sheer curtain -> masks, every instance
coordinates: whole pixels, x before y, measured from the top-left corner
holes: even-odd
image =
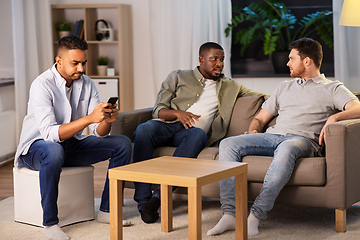
[[[225,37],[224,30],[231,21],[232,14],[231,7],[231,0],[150,0],[150,15],[149,15],[151,50],[154,89],[158,90],[162,82],[171,71],[179,69],[192,69],[198,66],[198,51],[201,44],[208,41],[213,41],[218,43],[224,48],[225,54],[225,66],[223,71],[227,77],[231,77],[230,68],[230,59],[231,37]]]
[[[344,0],[333,0],[334,40],[334,55],[335,75],[335,79],[342,81],[347,88],[354,92],[360,92],[360,47],[359,43],[360,35],[360,27],[339,26],[339,22],[343,1]]]
[[[16,128],[17,144],[20,135],[23,119],[26,115],[29,87],[32,81],[48,66],[49,61],[51,64],[51,54],[50,13],[48,0],[38,1],[40,0],[12,0],[13,39],[14,59],[15,102],[16,120]]]

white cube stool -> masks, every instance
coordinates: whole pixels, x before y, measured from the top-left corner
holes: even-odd
[[[95,217],[94,204],[94,178],[93,174],[94,168],[91,166],[87,166],[83,167],[64,167],[61,172],[59,185],[58,208],[59,227],[78,222],[89,220],[93,220]],[[21,168],[13,168],[14,190],[14,213],[15,221],[25,223],[42,227],[43,217],[43,213],[41,205],[41,199],[39,183],[39,171],[34,171],[25,167]]]

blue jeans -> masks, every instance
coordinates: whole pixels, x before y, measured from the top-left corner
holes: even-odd
[[[317,150],[308,139],[299,136],[291,135],[287,136],[265,133],[256,133],[236,136],[227,138],[221,141],[219,152],[219,161],[226,161],[241,162],[243,157],[248,155],[269,156],[274,158],[265,176],[262,188],[260,192],[252,206],[250,211],[257,217],[261,219],[266,219],[267,212],[271,210],[277,197],[281,190],[288,182],[292,174],[296,159],[303,157],[310,157],[317,156]],[[220,181],[220,197],[222,212],[224,213],[235,215],[235,178],[233,177]]]
[[[173,123],[167,123],[155,120],[150,120],[138,126],[134,134],[134,141],[133,162],[139,162],[153,158],[154,149],[158,147],[167,146],[177,147],[173,155],[177,157],[196,158],[198,155],[206,145],[207,141],[207,134],[202,129],[193,127],[194,128],[185,129],[183,125],[180,121]],[[142,183],[134,182],[135,188],[134,200],[138,202],[138,209],[140,210],[142,204],[146,202],[152,197],[160,198],[160,187],[156,188],[153,194],[151,190],[151,184],[147,183]]]
[[[74,138],[68,139],[60,143],[52,142],[47,142],[43,140],[38,140],[33,143],[26,155],[21,155],[19,159],[20,167],[26,167],[30,169],[39,171],[41,202],[43,210],[43,226],[51,226],[59,222],[58,215],[57,201],[58,197],[58,184],[62,167],[86,166],[109,159],[108,169],[128,164],[130,160],[132,147],[130,139],[125,136],[119,135],[112,135],[104,138],[98,138],[94,136],[90,136],[82,140],[78,140]],[[109,181],[107,175],[101,201],[100,210],[105,212],[109,212]]]

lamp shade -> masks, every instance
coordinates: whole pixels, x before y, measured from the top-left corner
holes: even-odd
[[[339,25],[348,26],[360,26],[360,0],[344,0],[341,13]]]

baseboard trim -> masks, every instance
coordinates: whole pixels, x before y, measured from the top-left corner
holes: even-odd
[[[9,162],[14,160],[14,157],[15,153],[16,152],[5,155],[1,157],[0,158],[0,166],[7,164]]]

